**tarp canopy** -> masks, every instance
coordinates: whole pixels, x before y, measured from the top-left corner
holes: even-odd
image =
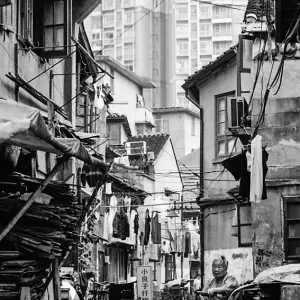
[[[90,155],[86,148],[84,146],[78,139],[66,138],[55,138],[50,132],[39,110],[19,103],[7,100],[0,101],[0,144],[5,142],[14,145],[61,155],[63,154],[75,157],[89,164],[94,164],[102,168],[106,168],[108,166],[104,162]]]

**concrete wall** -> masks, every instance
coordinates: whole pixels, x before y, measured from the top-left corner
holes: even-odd
[[[253,226],[253,245],[255,273],[257,274],[263,270],[286,263],[284,255],[283,226],[283,209],[282,196],[300,195],[300,187],[298,182],[300,171],[300,146],[299,123],[300,106],[299,101],[300,89],[298,83],[300,79],[299,69],[300,65],[298,60],[286,60],[283,73],[283,78],[281,88],[277,95],[272,95],[275,89],[271,91],[266,107],[266,111],[264,123],[260,127],[258,132],[262,137],[262,142],[266,147],[269,156],[267,164],[269,169],[267,175],[267,193],[268,199],[258,204],[252,206]],[[253,107],[253,124],[255,124],[261,105],[261,99],[260,92],[264,94],[266,85],[270,72],[271,64],[267,63],[263,67],[258,83],[254,96]],[[257,64],[253,62],[252,74],[255,74]],[[277,69],[279,62],[275,61],[273,76]]]
[[[176,161],[176,159],[174,156],[172,147],[170,141],[167,142],[156,161],[154,166],[155,170],[155,193],[160,193],[158,192],[164,193],[166,187],[167,188],[173,191],[176,191],[181,193],[182,189],[182,185],[179,173],[173,173],[175,172],[179,172]]]
[[[226,192],[238,184],[229,172],[225,171],[220,179],[212,183],[211,180],[215,179],[223,169],[223,167],[220,162],[223,159],[216,159],[216,154],[215,152],[216,146],[215,142],[216,138],[215,125],[216,111],[215,96],[230,92],[235,92],[236,88],[236,73],[237,71],[235,62],[233,60],[227,67],[221,68],[218,74],[212,76],[204,83],[199,88],[200,106],[203,107],[204,139],[204,163],[203,167],[204,171],[204,189],[206,190],[205,194],[208,196],[219,195],[225,195]],[[241,150],[239,141],[237,143],[237,151]]]
[[[157,116],[160,116],[169,120],[169,129],[171,137],[177,158],[179,159],[183,157],[192,152],[192,150],[200,147],[200,119],[195,115],[190,113],[186,110],[182,110],[174,111],[171,110],[163,114],[161,111],[157,111]],[[191,118],[193,115],[195,118],[195,135],[191,135]],[[154,115],[156,115],[156,111],[154,111]]]
[[[211,268],[213,259],[215,255],[220,254],[224,255],[227,259],[229,263],[229,271],[235,275],[240,283],[253,279],[252,247],[238,247],[238,239],[236,236],[232,236],[233,231],[232,226],[235,215],[235,203],[229,203],[227,204],[221,204],[209,207],[204,209],[204,265],[204,279],[205,281],[212,277]]]

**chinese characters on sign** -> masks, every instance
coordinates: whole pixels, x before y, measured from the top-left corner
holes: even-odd
[[[152,267],[150,266],[137,266],[137,289],[138,299],[141,300],[152,300],[153,298],[153,286]]]

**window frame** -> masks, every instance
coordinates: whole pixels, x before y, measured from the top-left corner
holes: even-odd
[[[286,261],[299,261],[300,259],[300,255],[293,256],[289,255],[288,254],[288,234],[289,236],[288,225],[289,221],[292,222],[298,221],[300,224],[300,218],[298,219],[292,218],[288,219],[288,203],[299,203],[299,207],[300,205],[300,195],[296,195],[294,196],[282,196],[283,208],[283,230],[284,250],[284,256]],[[294,237],[290,239],[298,239],[300,242],[300,237]]]
[[[224,94],[215,95],[215,156],[216,158],[229,156],[231,152],[229,152],[228,145],[229,147],[229,142],[233,140],[233,138],[226,135],[226,131],[224,134],[219,134],[218,131],[218,124],[222,122],[218,122],[218,112],[219,114],[218,106],[218,102],[221,98],[225,98],[225,127],[225,132],[227,129],[228,131],[228,98],[233,97],[235,97],[235,91],[230,91],[232,92],[222,93]],[[219,142],[221,142],[224,141],[225,143],[225,149],[224,154],[220,154],[218,153],[219,147],[218,149]],[[236,153],[236,146],[235,149],[232,153]]]
[[[1,6],[0,9],[0,30],[3,30],[13,32],[14,22],[13,18],[13,14],[14,10],[13,3],[10,4],[5,6]]]
[[[175,258],[174,254],[165,254],[165,282],[167,282],[173,280],[174,280],[175,276],[176,269],[175,266]],[[170,260],[170,261],[167,260],[171,259]],[[171,266],[170,267],[170,268],[167,267]]]
[[[29,25],[29,6],[31,6],[31,13],[33,13],[34,5],[34,0],[19,0],[18,3],[18,30],[17,28],[18,37],[23,43],[28,44],[29,43],[32,47],[33,39],[33,16]]]
[[[250,207],[250,211],[252,215],[251,207],[251,203],[249,202],[245,203],[238,203],[236,204],[237,214],[237,224],[236,226],[238,230],[238,247],[250,247],[252,246],[252,242],[247,243],[243,243],[242,240],[241,226],[242,227],[251,226],[252,228],[252,223],[242,223],[241,220],[241,208],[244,207]],[[252,220],[252,216],[251,214],[251,218]]]

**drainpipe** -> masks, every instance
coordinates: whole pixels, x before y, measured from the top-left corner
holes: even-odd
[[[202,198],[204,194],[204,165],[203,167],[204,159],[204,129],[203,108],[201,108],[199,104],[198,106],[191,98],[188,93],[188,90],[186,90],[185,97],[197,106],[200,110],[200,158],[199,162],[200,180],[200,193],[199,198]],[[201,283],[201,287],[203,290],[204,284],[204,219],[203,208],[200,207],[199,217],[200,217],[199,227],[200,235],[200,263]]]
[[[204,131],[203,112],[203,108],[200,108],[200,164],[199,168],[200,172],[200,198],[202,198],[204,194],[204,169],[203,165],[204,161]],[[200,234],[200,259],[201,287],[203,290],[204,284],[204,219],[203,208],[200,207],[200,222],[199,226]]]
[[[204,285],[204,212],[203,214],[204,210],[201,206],[199,215],[200,219],[199,229],[200,233],[200,265],[201,283],[201,289],[203,289]]]

